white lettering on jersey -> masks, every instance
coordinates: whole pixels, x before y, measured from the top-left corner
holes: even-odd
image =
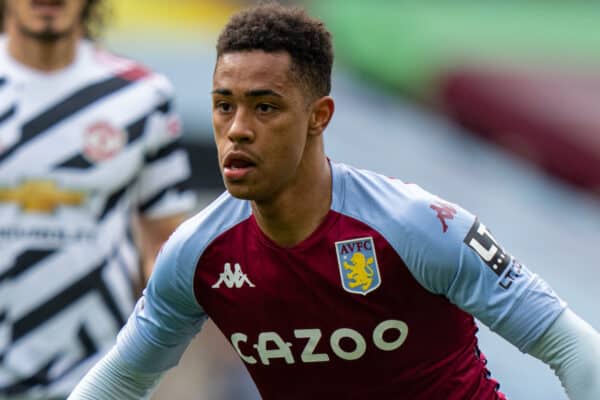
[[[276,332],[261,332],[258,338],[258,344],[252,345],[258,351],[261,362],[265,365],[270,365],[270,358],[284,358],[287,364],[294,364],[294,359],[290,349],[292,344],[283,340]],[[269,342],[277,348],[269,349]]]
[[[366,350],[366,342],[360,333],[355,330],[348,328],[342,328],[333,332],[330,338],[330,344],[333,351],[336,355],[342,359],[351,361],[358,359],[363,356]],[[340,345],[340,341],[344,338],[349,338],[354,342],[355,346],[354,351],[345,351]]]
[[[367,351],[367,341],[361,333],[353,329],[347,328],[341,328],[334,331],[329,338],[330,347],[333,353],[341,359],[351,361],[360,359]],[[293,350],[293,344],[284,340],[278,333],[270,331],[259,333],[257,343],[252,345],[256,351],[263,365],[270,365],[270,359],[281,358],[288,364],[294,364],[296,359]],[[386,320],[376,326],[372,334],[372,341],[376,348],[383,351],[392,351],[401,347],[407,339],[409,328],[405,322],[398,320]],[[299,339],[308,339],[300,355],[300,359],[303,363],[326,362],[330,360],[330,356],[325,353],[314,353],[322,336],[322,331],[316,327],[311,329],[294,329],[294,338]],[[231,343],[242,360],[249,364],[257,364],[257,360],[254,356],[242,353],[239,344],[248,342],[248,336],[242,333],[232,333],[231,338]],[[339,343],[344,339],[348,339],[355,343],[353,350],[344,350]],[[391,330],[397,331],[397,338],[391,341],[386,341],[384,335]]]
[[[293,331],[296,338],[307,338],[308,340],[303,351],[301,355],[301,360],[306,363],[315,362],[324,362],[329,361],[329,357],[326,353],[321,353],[317,354],[313,353],[319,341],[322,336],[320,329],[298,329]]]
[[[235,263],[234,268],[234,272],[231,271],[231,263],[225,263],[224,268],[224,272],[220,273],[220,277],[218,281],[211,288],[219,288],[222,282],[229,288],[234,288],[232,287],[241,288],[245,283],[251,287],[256,287],[249,279],[247,275],[242,272],[241,267],[239,263]]]
[[[386,320],[381,323],[374,329],[373,334],[373,339],[375,346],[384,351],[392,351],[402,346],[407,337],[408,333],[408,327],[406,323],[402,321],[396,320]],[[385,332],[390,329],[395,329],[400,333],[397,339],[391,342],[386,342],[383,336]]]
[[[245,362],[249,364],[254,364],[257,362],[255,358],[251,356],[247,356],[243,354],[239,348],[239,343],[242,342],[246,342],[247,340],[247,335],[246,335],[242,333],[235,333],[231,335],[231,342],[233,346],[242,360]]]

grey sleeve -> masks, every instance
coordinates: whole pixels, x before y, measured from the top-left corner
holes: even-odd
[[[115,347],[104,358],[91,369],[76,387],[67,400],[113,400],[115,399],[126,400],[149,399],[153,391],[157,386],[164,373],[149,373],[137,371],[122,358]]]
[[[569,309],[566,309],[535,344],[530,351],[531,355],[543,361],[551,367],[557,375],[571,400],[600,400],[600,334],[573,312]]]

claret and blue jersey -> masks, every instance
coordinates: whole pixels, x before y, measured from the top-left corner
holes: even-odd
[[[253,217],[249,203],[226,194],[180,227],[163,248],[146,292],[119,338],[118,349],[125,359],[142,371],[159,371],[175,365],[188,343],[210,316],[234,346],[265,399],[344,398],[465,399],[504,399],[487,370],[476,341],[474,316],[526,352],[566,306],[541,279],[506,253],[483,224],[471,214],[411,184],[332,162],[333,192],[330,211],[316,231],[293,248],[281,248],[262,233]]]

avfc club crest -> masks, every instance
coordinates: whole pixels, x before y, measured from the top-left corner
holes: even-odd
[[[379,287],[381,280],[375,250],[374,242],[372,237],[365,237],[361,238],[336,242],[335,244],[339,269],[343,288],[350,293],[355,293],[365,295]]]

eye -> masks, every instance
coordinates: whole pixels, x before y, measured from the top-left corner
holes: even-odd
[[[275,111],[277,108],[274,106],[270,104],[266,103],[259,103],[256,108],[258,112],[263,113],[269,113]]]
[[[232,106],[230,103],[222,101],[221,101],[214,103],[214,109],[223,113],[227,113],[231,112],[233,107]]]

